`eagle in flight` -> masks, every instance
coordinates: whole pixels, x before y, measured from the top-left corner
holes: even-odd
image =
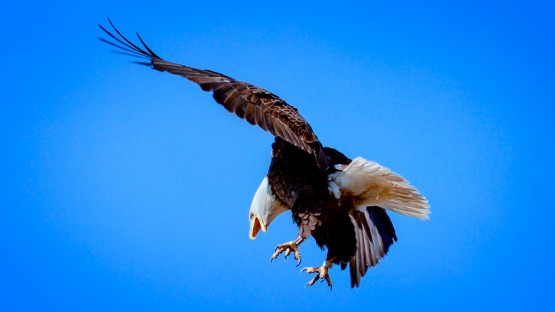
[[[369,268],[375,266],[386,254],[397,237],[392,223],[386,212],[388,210],[427,221],[430,212],[428,202],[407,180],[378,163],[359,157],[351,159],[335,149],[323,146],[309,124],[299,113],[297,109],[269,91],[210,70],[202,70],[166,61],[153,52],[137,33],[141,46],[130,41],[109,21],[113,31],[98,25],[110,38],[100,40],[117,48],[119,53],[126,54],[143,59],[137,63],[148,66],[156,70],[181,76],[199,85],[203,91],[212,92],[216,102],[224,106],[228,111],[274,135],[271,163],[268,172],[254,195],[249,214],[250,222],[250,238],[254,239],[260,230],[265,232],[272,221],[281,213],[290,210],[299,230],[295,239],[277,246],[270,259],[277,259],[283,252],[285,258],[292,253],[299,266],[301,262],[299,247],[311,235],[320,248],[328,250],[322,266],[304,268],[300,272],[317,273],[306,285],[311,286],[318,280],[325,281],[332,287],[329,271],[335,263],[343,270],[349,267],[351,287],[357,287]]]

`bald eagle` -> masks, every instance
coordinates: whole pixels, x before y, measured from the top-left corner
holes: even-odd
[[[153,52],[137,34],[142,47],[128,40],[109,20],[113,32],[99,25],[110,38],[100,40],[117,48],[118,52],[140,58],[139,64],[145,65],[159,71],[179,75],[199,85],[203,91],[212,92],[214,100],[252,125],[256,125],[275,136],[269,170],[256,192],[249,211],[250,229],[249,238],[254,239],[261,230],[265,232],[273,220],[283,212],[290,210],[299,230],[295,239],[277,246],[270,259],[277,259],[283,252],[286,259],[292,252],[298,266],[302,262],[299,247],[303,241],[312,236],[320,248],[328,250],[322,266],[304,268],[300,272],[317,273],[306,285],[311,286],[318,280],[325,281],[332,287],[329,271],[335,263],[343,270],[349,267],[351,287],[357,287],[369,268],[375,266],[386,254],[397,238],[393,225],[385,210],[388,210],[427,221],[430,212],[427,200],[403,178],[380,164],[360,157],[351,159],[335,149],[323,146],[309,124],[296,109],[274,94],[257,86],[236,80],[228,76],[209,70],[202,70],[166,61]]]

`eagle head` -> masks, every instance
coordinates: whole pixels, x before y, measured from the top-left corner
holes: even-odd
[[[265,177],[256,192],[252,201],[249,213],[250,225],[250,230],[249,237],[254,240],[261,229],[265,233],[269,225],[278,215],[288,210],[273,193],[270,185],[269,185],[267,177]]]

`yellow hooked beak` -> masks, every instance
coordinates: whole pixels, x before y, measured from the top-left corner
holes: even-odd
[[[261,230],[264,232],[268,231],[267,230],[267,226],[261,222],[257,216],[251,215],[250,218],[250,227],[249,238],[254,240],[256,237],[259,231]]]

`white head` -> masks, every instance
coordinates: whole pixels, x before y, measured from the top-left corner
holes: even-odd
[[[288,210],[275,196],[272,192],[270,185],[269,186],[267,177],[265,177],[257,190],[252,201],[249,214],[250,224],[250,230],[249,237],[254,240],[261,229],[265,233],[269,225],[278,215]]]

